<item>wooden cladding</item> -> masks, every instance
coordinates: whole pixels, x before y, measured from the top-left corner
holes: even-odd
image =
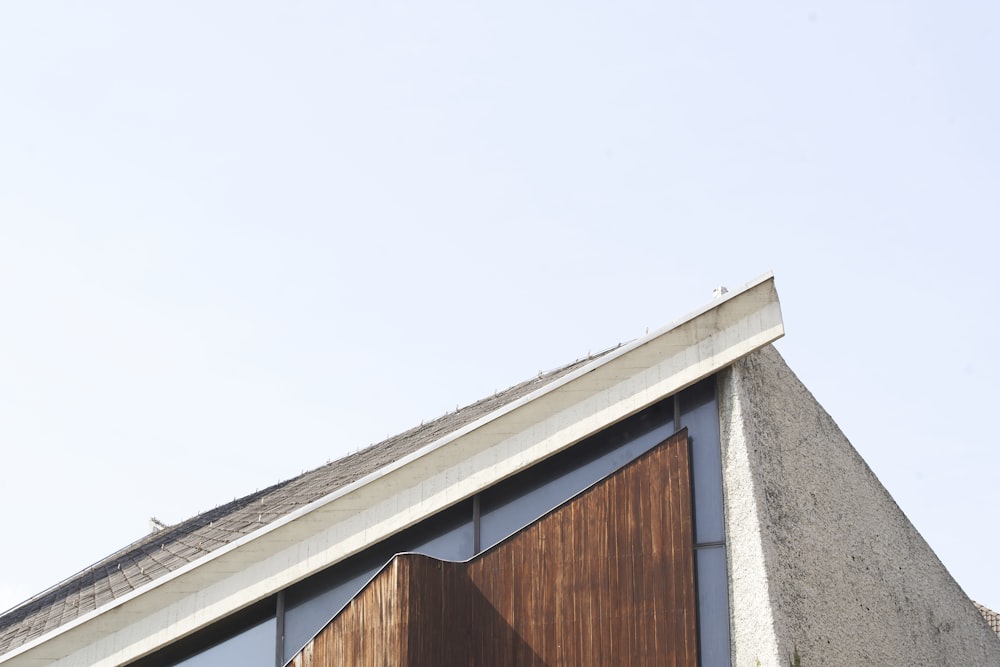
[[[697,666],[697,639],[689,446],[686,431],[681,431],[601,482],[467,563],[445,562],[417,554],[399,554],[292,660],[293,667],[512,667]]]

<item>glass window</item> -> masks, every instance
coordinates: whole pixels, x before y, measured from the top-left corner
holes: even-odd
[[[728,598],[728,583],[725,546],[718,546],[696,549],[697,593],[698,599],[700,661],[701,667],[729,667],[731,658]]]
[[[680,396],[681,426],[687,427],[692,446],[693,487],[695,511],[695,543],[721,542],[725,539],[719,421],[717,405],[715,398],[715,378],[711,377],[684,391]]]
[[[695,516],[695,543],[713,545],[697,549],[695,553],[698,602],[700,661],[702,667],[729,667],[731,663],[727,564],[726,560],[723,491],[721,464],[721,447],[715,377],[711,377],[682,392],[679,397],[680,424],[687,427],[691,443],[694,512]]]
[[[472,500],[470,500],[444,511],[404,532],[401,537],[401,551],[420,553],[442,560],[457,561],[469,560],[474,554],[473,543],[474,537]]]
[[[660,443],[673,433],[673,401],[668,399],[625,420],[557,455],[492,487],[481,494],[481,550],[491,547]]]
[[[178,663],[174,667],[218,667],[238,664],[242,667],[274,667],[275,651],[276,619],[272,617],[208,649]]]
[[[332,572],[320,574],[289,589],[286,595],[283,656],[285,661],[289,660],[339,612],[390,559],[391,555],[379,554],[373,558],[365,552],[334,568]]]

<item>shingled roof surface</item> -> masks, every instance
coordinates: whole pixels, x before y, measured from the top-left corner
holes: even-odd
[[[348,456],[149,535],[0,615],[0,656],[56,628],[105,605],[242,537],[447,435],[574,371],[600,355],[595,355],[539,376]]]
[[[993,631],[1000,637],[1000,614],[978,603],[973,603],[985,619]]]

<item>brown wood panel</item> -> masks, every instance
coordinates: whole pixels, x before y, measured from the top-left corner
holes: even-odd
[[[697,646],[689,444],[684,430],[588,490],[468,563],[449,563],[414,554],[398,555],[291,663],[296,667],[379,667],[385,665],[416,667],[604,666],[608,665],[692,667],[697,665]]]
[[[406,613],[409,602],[406,587],[399,585],[400,559],[396,558],[366,586],[332,622],[294,658],[292,665],[305,667],[324,665],[393,665],[402,664],[393,657],[399,654],[397,647],[405,644]]]

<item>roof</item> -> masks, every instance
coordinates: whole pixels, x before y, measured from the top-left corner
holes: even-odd
[[[973,602],[977,609],[982,615],[992,630],[1000,637],[1000,614],[978,603]]]
[[[350,455],[148,535],[4,613],[0,618],[0,655],[192,562],[394,461],[560,378],[605,353],[609,350],[550,371]]]

